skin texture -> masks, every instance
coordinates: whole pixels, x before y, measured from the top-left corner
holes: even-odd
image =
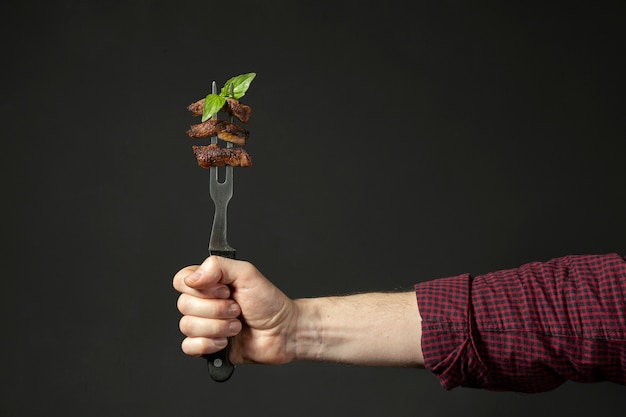
[[[247,262],[212,256],[199,265],[189,266],[180,270],[174,277],[173,286],[180,294],[177,305],[182,315],[179,328],[186,337],[182,343],[182,349],[187,355],[196,356],[221,350],[230,336],[231,345],[230,358],[233,363],[283,364],[293,361],[322,361],[377,366],[423,367],[424,361],[420,346],[421,332],[421,320],[414,292],[371,293],[334,297],[291,299],[270,282],[255,266]]]

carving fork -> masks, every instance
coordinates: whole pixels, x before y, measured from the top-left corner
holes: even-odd
[[[209,169],[210,182],[209,183],[210,195],[214,203],[215,208],[214,217],[210,238],[208,251],[210,256],[215,255],[235,259],[236,250],[227,243],[227,210],[228,204],[233,194],[233,166],[225,166],[224,181],[220,182],[218,176],[218,166],[211,166]],[[215,381],[222,382],[228,380],[234,371],[234,365],[229,361],[230,339],[229,344],[223,349],[215,353],[202,355],[207,361],[208,371],[210,375]],[[212,93],[217,95],[217,90],[215,81],[212,82]],[[217,144],[217,136],[211,136],[211,144]],[[233,143],[227,142],[227,148],[233,147]],[[231,114],[229,122],[233,122],[234,118]],[[233,93],[233,86],[231,83],[231,97]],[[217,113],[213,117],[217,117]]]

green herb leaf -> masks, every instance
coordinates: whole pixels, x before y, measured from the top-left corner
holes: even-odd
[[[238,99],[244,96],[256,74],[255,72],[249,73],[239,75],[231,78],[227,81],[221,91],[220,96],[225,97],[231,97],[230,92],[230,85],[233,84],[233,93],[232,98]]]
[[[218,112],[224,105],[226,101],[225,97],[220,96],[215,94],[208,94],[204,100],[204,104],[202,118],[202,122],[203,122],[209,119]]]

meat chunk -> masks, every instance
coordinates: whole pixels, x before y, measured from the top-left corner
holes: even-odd
[[[202,138],[216,135],[219,139],[236,144],[240,146],[244,146],[249,136],[249,131],[237,124],[218,119],[210,119],[202,123],[191,125],[187,133],[190,138]]]
[[[208,168],[212,166],[227,166],[225,165],[236,167],[250,167],[252,163],[250,156],[243,148],[236,147],[230,148],[220,147],[216,144],[212,144],[210,145],[192,146],[195,155],[199,166],[203,168]]]
[[[235,117],[242,122],[247,124],[249,120],[251,112],[251,107],[241,103],[237,100],[232,98],[226,98],[226,102],[220,111],[221,112],[225,112],[231,114]],[[204,98],[189,105],[187,108],[192,114],[194,116],[198,116],[202,115],[204,106]]]

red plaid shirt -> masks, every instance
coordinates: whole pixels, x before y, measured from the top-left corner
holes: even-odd
[[[474,277],[467,274],[415,284],[415,288],[420,312],[423,322],[422,348],[427,368],[437,375],[443,388],[451,389],[457,386],[526,392],[539,392],[554,389],[567,380],[582,382],[610,381],[626,385],[626,258],[615,254],[602,255],[568,256],[541,263],[530,263],[515,269],[505,270]]]

